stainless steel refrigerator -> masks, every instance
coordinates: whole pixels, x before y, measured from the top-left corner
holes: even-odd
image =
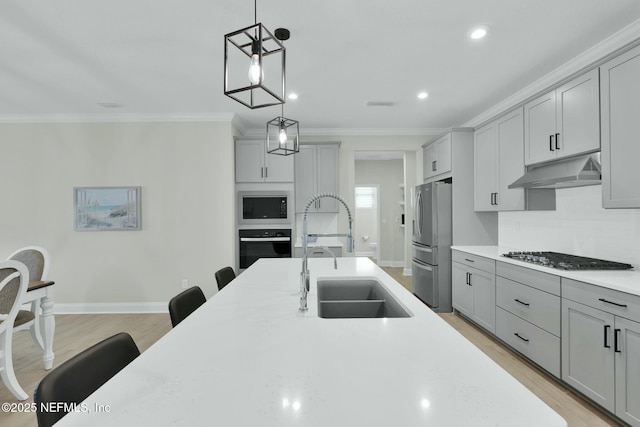
[[[452,242],[452,184],[443,182],[433,182],[416,186],[413,203],[414,212],[412,247],[412,279],[413,293],[436,312],[452,312],[452,298],[451,275],[452,271],[450,246]]]

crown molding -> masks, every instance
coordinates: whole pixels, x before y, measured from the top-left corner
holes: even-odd
[[[225,113],[220,114],[132,114],[112,114],[108,115],[100,114],[70,114],[34,115],[4,115],[0,114],[0,123],[96,123],[119,122],[233,122],[236,114]]]
[[[300,130],[300,136],[425,136],[438,135],[446,131],[446,128],[379,128],[380,129],[372,128],[305,128]],[[250,137],[256,137],[263,136],[266,130],[262,129],[254,129],[246,129],[243,135]]]
[[[510,109],[515,107],[563,83],[581,73],[596,67],[640,42],[640,20],[637,20],[567,62],[514,94],[465,123],[464,127],[477,127],[485,123]]]

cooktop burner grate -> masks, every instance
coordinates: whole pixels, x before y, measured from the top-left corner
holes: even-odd
[[[501,256],[522,261],[564,270],[624,270],[631,269],[634,267],[629,264],[591,258],[571,255],[561,253],[545,251],[538,252],[509,252]]]

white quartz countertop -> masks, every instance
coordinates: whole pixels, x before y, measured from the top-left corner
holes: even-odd
[[[498,246],[452,246],[451,250],[456,250],[492,259],[498,261],[520,266],[543,272],[561,277],[575,280],[635,295],[640,295],[640,272],[635,270],[586,270],[580,271],[562,270],[526,262],[515,260],[500,255],[515,250],[512,248],[505,248]]]
[[[301,263],[299,259],[262,259],[252,266],[87,399],[88,413],[71,413],[60,420],[56,427],[83,426],[299,426],[312,427],[403,426],[566,426],[566,422],[538,398],[368,259],[338,257],[338,270],[333,270],[333,258],[309,259],[311,282],[308,313],[299,313],[299,278]],[[317,279],[328,277],[348,278],[354,276],[376,278],[414,315],[408,318],[360,319],[324,319],[317,316]],[[95,405],[109,405],[109,412],[95,412]]]

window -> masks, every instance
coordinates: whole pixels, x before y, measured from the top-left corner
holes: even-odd
[[[356,187],[355,192],[355,202],[356,208],[374,208],[376,205],[376,187]]]

